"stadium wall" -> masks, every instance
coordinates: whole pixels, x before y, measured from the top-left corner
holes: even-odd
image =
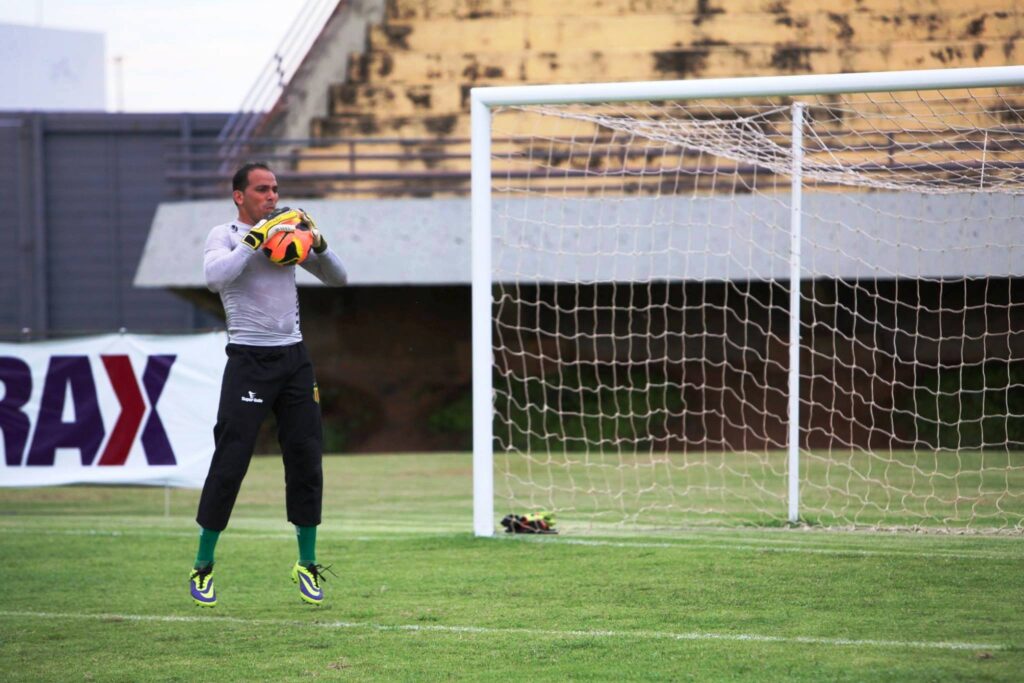
[[[804,413],[803,431],[811,446],[830,446],[836,437],[865,446],[884,433],[897,435],[887,446],[913,443],[915,425],[905,421],[874,432],[862,427],[893,422],[894,410],[915,397],[882,389],[917,385],[916,375],[963,357],[1010,360],[1024,356],[1024,338],[1009,321],[986,321],[983,300],[1003,306],[1024,300],[1024,273],[1018,253],[984,249],[989,231],[1012,229],[1013,199],[998,194],[974,197],[820,194],[805,197],[806,266],[818,275],[803,284],[805,296],[816,302],[804,311],[806,326],[829,320],[848,343],[807,350],[806,367],[827,356],[846,369],[856,364],[862,373],[818,371],[819,379],[802,389],[820,407]],[[704,404],[728,406],[730,414],[765,412],[765,403],[785,391],[788,318],[777,302],[786,300],[787,246],[788,197],[742,196],[725,201],[715,197],[626,200],[600,216],[592,214],[598,203],[581,199],[550,201],[543,208],[517,199],[502,205],[503,212],[537,228],[540,209],[567,222],[540,230],[505,229],[521,240],[504,246],[505,259],[523,276],[523,299],[547,303],[536,311],[581,308],[573,287],[558,286],[569,272],[588,273],[606,283],[591,291],[604,307],[660,296],[677,312],[707,301],[700,314],[665,319],[667,348],[655,355],[676,360],[658,369],[677,382],[685,375],[705,390],[684,398],[695,416]],[[399,452],[467,449],[471,439],[471,337],[468,199],[306,200],[299,204],[314,214],[350,270],[350,287],[340,289],[306,285],[300,288],[304,335],[318,366],[329,452]],[[201,248],[209,228],[231,214],[222,200],[163,204],[156,216],[135,280],[138,286],[173,288],[219,311],[219,301],[202,285]],[[772,424],[759,443],[735,425],[709,414],[674,424],[675,447],[710,442],[735,448],[756,448],[785,442],[785,423]],[[879,211],[898,216],[892,204],[914,200],[922,217],[967,212],[980,218],[958,230],[935,231],[910,224],[876,224]],[[526,333],[527,352],[539,360],[526,370],[537,375],[561,372],[555,359],[570,357],[572,345]],[[743,244],[774,245],[775,259],[758,250],[738,254],[729,251],[729,236],[711,227],[729,223],[722,214],[738,207],[750,218]],[[928,343],[899,331],[914,324],[930,330],[988,329],[984,338],[970,344]],[[852,312],[874,310],[880,295],[890,306],[877,312],[892,335],[883,344],[888,353],[863,354],[879,343]],[[619,240],[633,246],[641,236],[624,225],[659,224],[642,237],[645,246],[672,258],[634,260],[615,247]],[[537,247],[562,235],[595,255],[564,264],[554,250]],[[569,338],[573,329],[595,329],[584,307],[560,329]],[[622,336],[649,322],[641,315],[618,317],[615,334]],[[772,391],[733,391],[752,377],[760,378]],[[829,217],[841,214],[858,230],[838,231]],[[745,375],[709,372],[710,367],[746,367]],[[277,448],[269,428],[260,441],[263,452]],[[742,339],[765,354],[747,353],[729,340]],[[906,249],[894,249],[885,236],[898,235]],[[657,220],[660,213],[688,217],[686,221]],[[737,394],[752,397],[741,406],[731,403]],[[948,278],[943,288],[922,278]],[[300,284],[317,284],[300,270]],[[856,402],[861,396],[874,396],[872,403]],[[728,296],[736,287],[747,295]]]
[[[468,149],[457,146],[469,133],[469,89],[477,85],[692,78],[999,65],[1017,62],[1019,10],[996,2],[849,0],[827,6],[803,0],[770,1],[584,0],[511,2],[507,0],[352,0],[341,8],[282,95],[262,133],[269,137],[318,138],[314,144],[297,142],[295,161],[275,165],[279,172],[344,175],[344,201],[302,203],[324,224],[344,231],[335,241],[353,275],[353,286],[343,290],[301,288],[305,335],[315,355],[325,395],[329,449],[366,452],[464,448],[468,425],[469,348],[468,219],[459,191],[433,189],[438,176],[468,171]],[[197,270],[199,261],[173,245],[202,240],[207,229],[226,215],[222,202],[207,216],[203,203],[192,203],[187,210],[201,215],[196,234],[180,235],[184,221],[168,220],[170,245],[153,250],[156,256],[172,253],[183,263],[179,274]],[[353,197],[382,197],[379,178],[358,179],[356,172],[401,175],[402,195],[438,198],[426,205],[377,205],[346,201]],[[140,269],[137,285],[173,289],[216,312],[220,305],[194,276],[145,280]],[[358,139],[374,139],[373,153],[357,161],[352,151]],[[1010,277],[1006,296],[1019,301],[1021,279]],[[539,296],[550,295],[548,282],[558,279],[558,265],[538,288]],[[857,261],[835,264],[837,269],[859,268]],[[737,378],[708,379],[724,387]],[[401,139],[400,144],[382,145],[383,139]],[[630,265],[608,261],[612,270]],[[686,439],[707,438],[687,431]]]
[[[227,117],[221,114],[120,114],[17,112],[0,114],[0,206],[3,210],[5,243],[16,245],[14,263],[0,271],[0,338],[7,340],[32,339],[109,332],[124,328],[133,332],[180,332],[219,326],[218,320],[168,291],[135,289],[131,282],[157,206],[170,195],[166,177],[179,143],[216,137]]]

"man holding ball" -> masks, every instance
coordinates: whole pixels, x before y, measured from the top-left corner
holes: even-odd
[[[285,231],[308,230],[312,248],[299,264],[327,285],[340,286],[347,283],[347,274],[339,257],[333,252],[309,215],[301,210],[279,209],[277,178],[266,164],[254,162],[241,166],[232,179],[232,194],[238,218],[212,228],[205,245],[204,268],[208,288],[219,294],[226,313],[228,341],[217,419],[214,429],[215,449],[198,507],[197,521],[200,526],[199,548],[189,582],[191,595],[196,605],[214,607],[217,601],[213,580],[215,544],[226,527],[242,481],[248,469],[259,427],[271,409],[275,414],[285,470],[287,520],[295,526],[298,542],[298,560],[290,573],[305,603],[323,604],[322,567],[316,562],[316,530],[321,521],[322,493],[322,431],[318,389],[313,367],[301,335],[295,268],[275,263],[261,248],[267,240]]]

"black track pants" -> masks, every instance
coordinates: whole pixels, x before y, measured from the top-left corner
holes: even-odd
[[[322,492],[322,436],[321,415],[313,368],[305,346],[301,343],[280,347],[258,347],[229,344],[226,349],[228,358],[223,377],[217,421],[214,428],[215,450],[199,503],[197,522],[204,528],[217,531],[225,529],[251,459],[259,427],[272,408],[276,416],[285,472],[287,517],[291,523],[301,526],[315,526],[321,522]]]

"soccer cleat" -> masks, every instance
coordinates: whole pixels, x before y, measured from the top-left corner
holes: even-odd
[[[323,590],[320,584],[324,580],[323,572],[331,568],[312,563],[303,567],[297,561],[292,570],[291,576],[293,583],[298,583],[301,599],[310,604],[318,606],[322,605],[324,598]]]
[[[204,607],[212,607],[216,606],[217,602],[213,579],[213,566],[209,565],[203,569],[193,569],[189,578],[191,596],[197,606]]]

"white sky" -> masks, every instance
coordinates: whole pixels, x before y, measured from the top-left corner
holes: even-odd
[[[100,32],[106,35],[107,110],[118,111],[119,85],[114,59],[122,57],[120,93],[126,112],[236,112],[306,3],[302,0],[0,0],[0,23]]]

